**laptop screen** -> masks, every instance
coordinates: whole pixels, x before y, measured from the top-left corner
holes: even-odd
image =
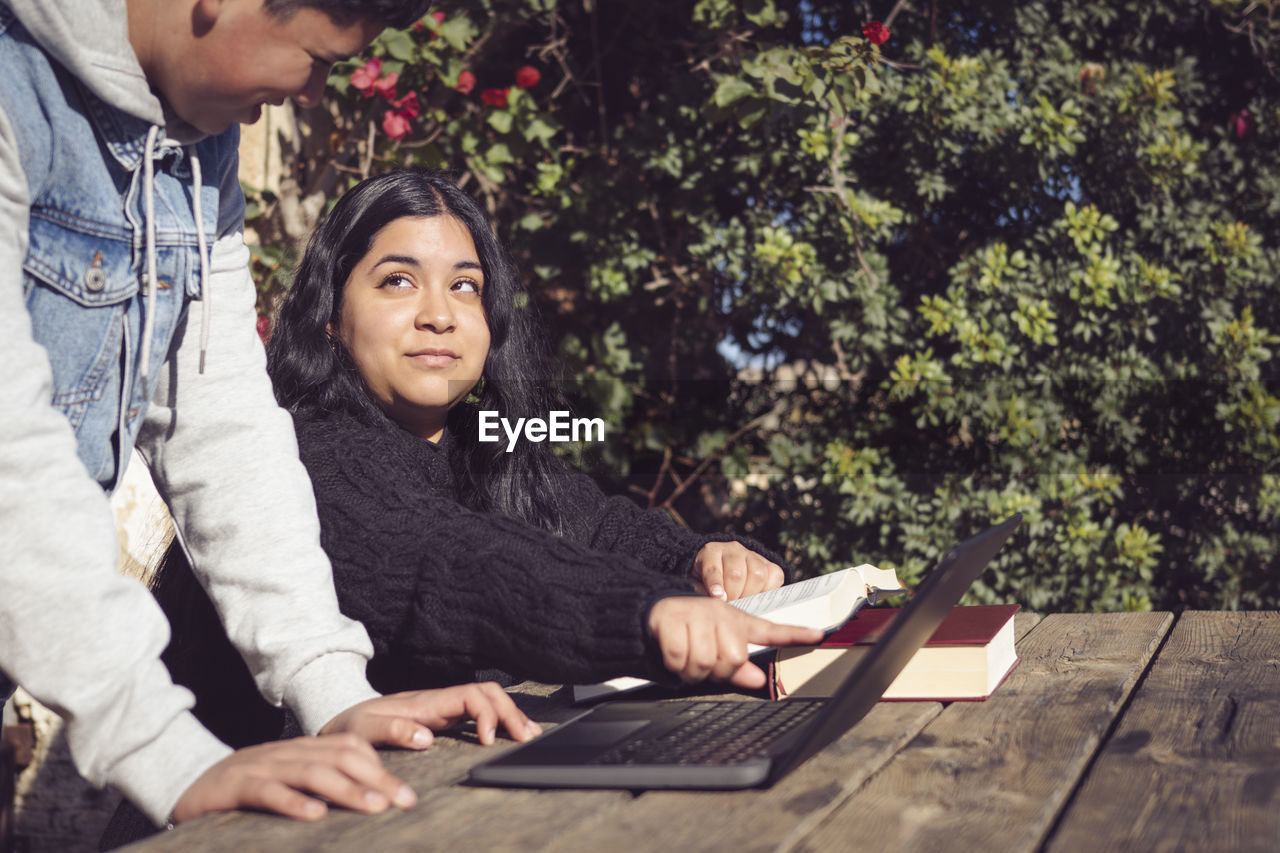
[[[1022,515],[1016,515],[954,547],[915,590],[909,602],[889,626],[879,641],[850,672],[821,712],[804,741],[772,775],[780,777],[844,734],[853,722],[861,719],[872,707],[917,651],[929,638],[987,565],[1020,522]]]

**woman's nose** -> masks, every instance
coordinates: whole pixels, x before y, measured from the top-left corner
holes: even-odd
[[[415,322],[418,328],[431,330],[437,333],[442,333],[453,330],[456,325],[456,320],[451,303],[446,294],[438,293],[427,287],[423,292]]]

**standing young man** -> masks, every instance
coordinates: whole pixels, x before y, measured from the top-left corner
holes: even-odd
[[[255,295],[242,236],[244,204],[237,177],[238,122],[254,122],[264,103],[318,103],[331,63],[362,50],[384,25],[405,25],[426,10],[416,0],[0,0],[0,274],[0,699],[17,683],[65,717],[71,753],[86,779],[116,785],[157,824],[240,805],[317,818],[328,801],[365,811],[412,805],[413,793],[383,769],[368,741],[422,749],[432,739],[429,730],[470,713],[487,741],[500,721],[520,740],[533,726],[492,684],[378,697],[363,676],[371,648],[363,627],[339,615],[306,473],[298,462],[290,421],[275,405],[255,327]],[[265,697],[291,706],[307,732],[331,734],[231,752],[193,719],[190,693],[173,685],[158,657],[168,641],[167,623],[143,586],[116,573],[115,530],[108,500],[136,443],[173,515],[183,545]]]

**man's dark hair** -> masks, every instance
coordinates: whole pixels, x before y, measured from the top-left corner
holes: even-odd
[[[264,10],[277,19],[286,19],[299,9],[308,8],[323,12],[340,25],[348,25],[358,21],[378,22],[390,27],[405,28],[426,14],[432,4],[430,0],[264,0]]]

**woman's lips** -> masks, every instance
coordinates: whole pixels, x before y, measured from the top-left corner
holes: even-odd
[[[406,354],[416,362],[427,367],[449,367],[456,363],[460,357],[454,352],[443,348],[429,348]]]

